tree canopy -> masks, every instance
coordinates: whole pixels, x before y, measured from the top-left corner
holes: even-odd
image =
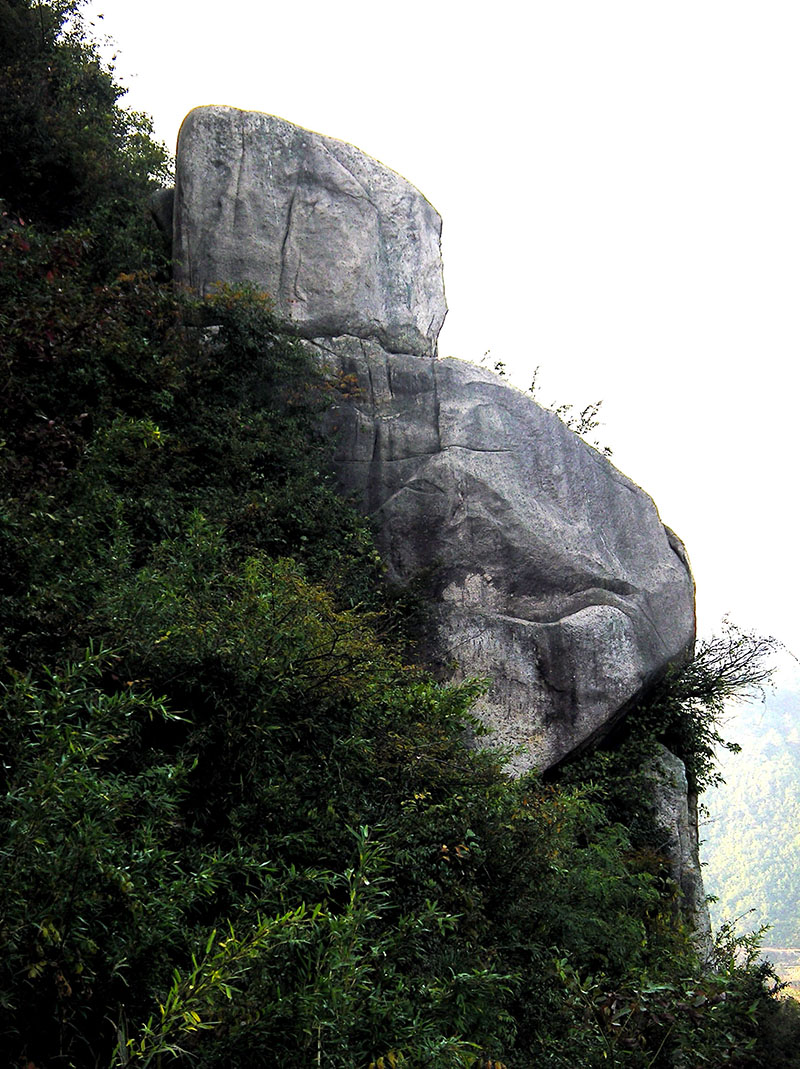
[[[121,103],[125,92],[102,61],[96,44],[87,36],[81,13],[84,0],[53,0],[47,3],[30,0],[0,0],[0,197],[8,220],[22,220],[48,230],[87,227],[94,233],[96,271],[118,269],[124,260],[130,270],[133,258],[142,254],[148,227],[147,194],[170,176],[167,150],[153,140],[150,118],[124,108]]]

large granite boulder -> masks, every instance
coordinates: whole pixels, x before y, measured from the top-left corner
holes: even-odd
[[[491,372],[456,359],[433,360],[384,352],[376,345],[350,338],[317,341],[332,374],[350,385],[329,417],[337,436],[336,465],[343,486],[376,521],[380,547],[392,578],[404,582],[424,573],[428,586],[433,625],[420,653],[447,676],[487,676],[492,684],[476,711],[494,730],[494,742],[523,747],[511,767],[546,769],[601,738],[649,684],[690,651],[694,640],[694,585],[681,542],[662,524],[651,498],[547,410]]]
[[[447,679],[483,675],[490,683],[475,711],[493,730],[491,741],[514,749],[511,770],[549,769],[602,739],[657,678],[691,652],[694,640],[694,585],[682,543],[661,523],[652,499],[549,412],[497,376],[465,362],[433,359],[445,308],[439,247],[441,221],[431,205],[406,181],[353,147],[261,114],[213,106],[190,112],[179,134],[174,210],[166,190],[152,204],[161,225],[173,228],[177,280],[203,295],[220,283],[252,283],[272,296],[278,317],[314,343],[333,381],[343,387],[327,419],[336,440],[336,467],[343,487],[376,522],[378,539],[390,577],[401,583],[423,581],[430,618],[419,643],[419,658]],[[648,769],[653,815],[683,904],[703,941],[708,931],[697,851],[696,814],[681,761],[664,749]]]
[[[694,586],[681,544],[661,523],[651,499],[531,398],[485,370],[455,360],[432,360],[445,312],[439,243],[441,218],[407,181],[353,147],[266,115],[210,106],[189,113],[179,135],[173,227],[177,279],[203,294],[219,283],[251,282],[272,295],[278,316],[318,346],[333,378],[354,383],[330,418],[338,427],[337,468],[343,485],[377,521],[379,541],[391,576],[402,583],[426,575],[432,624],[419,654],[446,676],[486,676],[492,683],[477,711],[494,731],[494,742],[521,747],[511,767],[546,769],[601,738],[649,684],[690,650],[694,637]],[[154,209],[169,216],[166,194]]]
[[[313,133],[270,115],[217,106],[197,108],[186,117],[180,131],[177,152],[173,255],[177,280],[203,295],[220,283],[252,283],[273,297],[277,314],[305,337],[348,335],[377,341],[386,351],[433,355],[446,312],[440,252],[441,218],[423,196],[403,178],[349,144]]]

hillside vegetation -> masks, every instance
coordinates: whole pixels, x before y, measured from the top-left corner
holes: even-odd
[[[3,382],[0,463],[0,939],[0,1064],[31,1069],[111,1066],[370,1069],[397,1067],[749,1066],[794,1064],[793,1024],[772,997],[776,978],[756,960],[755,941],[724,936],[702,962],[682,917],[677,890],[657,849],[636,772],[659,737],[679,749],[697,786],[709,782],[718,713],[738,650],[759,651],[740,636],[667,681],[615,745],[553,783],[505,777],[499,754],[466,747],[471,705],[483,683],[443,686],[407,662],[418,606],[409,593],[388,588],[368,524],[336,494],[316,426],[333,388],[300,342],[282,333],[261,293],[224,291],[203,304],[175,291],[146,204],[169,162],[142,117],[128,115],[80,20],[80,2],[0,0],[0,324]]]
[[[708,818],[701,830],[706,846],[708,891],[718,900],[711,907],[720,922],[742,920],[747,925],[770,925],[765,941],[773,947],[800,948],[800,890],[796,879],[800,866],[800,732],[797,727],[800,696],[795,691],[783,690],[767,695],[762,706],[747,708],[733,722],[742,751],[722,761],[723,782],[710,791],[707,800]]]

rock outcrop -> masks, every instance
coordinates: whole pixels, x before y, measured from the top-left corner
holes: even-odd
[[[440,252],[441,219],[436,211],[405,179],[346,143],[305,130],[272,116],[225,107],[204,107],[193,110],[184,121],[178,138],[173,245],[177,279],[203,295],[219,283],[251,283],[272,296],[277,314],[305,337],[349,335],[378,341],[387,351],[432,356],[446,312]]]
[[[333,371],[358,386],[329,416],[337,434],[336,466],[343,485],[377,522],[379,544],[391,577],[404,583],[425,572],[429,583],[433,624],[425,658],[448,676],[481,675],[491,678],[490,691],[477,707],[498,744],[522,747],[511,767],[546,769],[600,739],[650,683],[689,651],[694,639],[694,587],[681,543],[661,522],[652,500],[554,415],[492,373],[464,362],[387,354],[374,345],[344,338],[318,343]]]
[[[427,574],[433,626],[421,652],[442,674],[489,677],[490,690],[477,711],[493,730],[494,742],[519,748],[512,767],[546,769],[601,738],[652,681],[690,649],[694,638],[694,586],[681,544],[661,523],[651,499],[546,410],[490,372],[456,360],[433,360],[445,310],[439,242],[441,219],[421,194],[404,179],[349,145],[306,131],[273,116],[209,106],[190,112],[179,134],[173,228],[177,280],[202,293],[218,283],[252,282],[272,295],[278,315],[317,346],[333,375],[358,384],[331,415],[338,436],[336,462],[343,486],[377,522],[380,545],[391,576],[402,583]]]
[[[177,279],[201,294],[220,283],[252,283],[271,294],[279,318],[315,345],[333,380],[350,384],[329,416],[341,484],[376,521],[379,543],[391,577],[403,583],[425,575],[432,625],[420,651],[432,668],[449,677],[487,676],[492,682],[476,712],[494,729],[494,742],[517,748],[514,769],[550,768],[601,739],[656,678],[691,650],[694,639],[694,586],[682,543],[661,523],[652,499],[549,412],[490,372],[456,360],[435,360],[437,336],[445,315],[437,213],[409,183],[357,149],[265,115],[217,107],[194,110],[185,120],[179,138],[173,228]],[[664,847],[698,928],[704,918],[696,833],[681,763],[666,751],[651,771],[655,819],[664,836]],[[162,222],[171,211],[166,194],[153,207]]]
[[[708,953],[711,941],[710,918],[704,890],[699,854],[697,796],[689,791],[685,766],[682,761],[665,747],[659,746],[658,753],[644,772],[652,785],[653,820],[662,838],[655,845],[670,862],[670,876],[681,890],[681,907],[694,929],[696,942],[701,952]]]

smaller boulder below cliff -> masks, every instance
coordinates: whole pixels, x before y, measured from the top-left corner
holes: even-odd
[[[476,711],[494,731],[494,742],[523,748],[512,767],[545,769],[598,740],[669,664],[684,657],[694,641],[694,585],[680,541],[662,525],[652,499],[552,414],[490,372],[458,360],[430,360],[383,353],[377,346],[345,338],[318,342],[332,371],[359,384],[330,416],[338,432],[337,467],[342,484],[376,520],[379,544],[391,576],[403,583],[424,572],[428,577],[432,630],[422,654],[445,675],[488,676],[492,685]]]
[[[671,876],[680,890],[679,906],[692,927],[699,950],[704,954],[710,949],[711,928],[699,857],[697,796],[689,791],[684,763],[664,746],[659,745],[657,753],[645,769],[645,774],[652,786],[653,818],[660,838],[655,844],[668,861]]]
[[[277,315],[305,337],[349,335],[378,341],[388,351],[432,356],[446,312],[440,252],[441,218],[427,200],[405,179],[351,145],[301,128],[271,115],[216,106],[196,108],[185,119],[178,138],[173,250],[176,279],[203,295],[220,283],[252,283],[272,297]]]

